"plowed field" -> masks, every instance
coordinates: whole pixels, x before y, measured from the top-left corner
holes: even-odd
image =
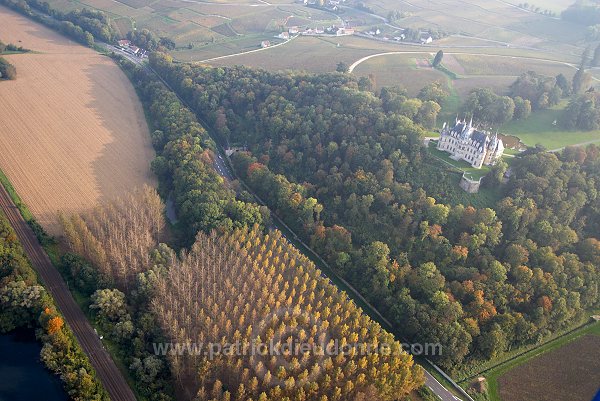
[[[153,154],[143,110],[134,90],[127,78],[112,60],[74,42],[4,7],[0,7],[0,40],[6,43],[14,43],[38,52],[3,56],[17,68],[17,80],[0,82],[0,166],[40,223],[53,234],[59,233],[56,216],[58,211],[69,213],[90,210],[103,198],[113,198],[134,187],[153,182],[149,167]]]

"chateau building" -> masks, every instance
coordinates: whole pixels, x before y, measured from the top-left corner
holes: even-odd
[[[452,158],[456,160],[464,160],[476,168],[480,168],[484,165],[493,165],[502,157],[504,150],[504,146],[502,140],[498,138],[497,134],[493,134],[475,129],[472,125],[472,120],[468,123],[457,119],[453,127],[448,127],[445,122],[438,142],[437,149],[450,153]]]

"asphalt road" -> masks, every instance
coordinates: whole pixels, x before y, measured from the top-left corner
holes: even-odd
[[[127,382],[106,350],[98,336],[73,298],[66,284],[39,243],[30,227],[23,218],[4,187],[0,184],[0,205],[14,229],[26,253],[34,268],[38,273],[46,289],[53,297],[60,311],[73,332],[84,352],[88,357],[102,384],[109,394],[112,401],[136,401],[135,397]]]

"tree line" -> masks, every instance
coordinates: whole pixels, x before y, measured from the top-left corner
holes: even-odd
[[[600,8],[596,2],[588,0],[576,0],[575,3],[570,6],[560,14],[562,19],[584,25],[593,25],[600,24]]]
[[[575,76],[571,84],[562,73],[554,77],[542,75],[530,70],[522,74],[511,84],[508,96],[498,95],[488,88],[482,88],[474,89],[465,100],[461,108],[462,113],[472,115],[475,120],[491,125],[501,125],[511,120],[527,119],[533,111],[546,109],[556,105],[565,97],[569,96],[573,93],[580,93],[583,87],[587,87],[591,81],[589,74],[583,71]]]
[[[0,41],[0,54],[7,52],[14,52],[23,53],[30,52],[30,50],[28,49],[23,48],[22,46],[18,46],[11,43],[5,44],[4,42]]]
[[[242,67],[220,68],[174,64],[162,56],[151,58],[151,64],[227,142],[246,145],[250,153],[237,155],[233,162],[257,194],[270,194],[265,200],[293,226],[304,226],[298,232],[336,269],[413,340],[443,343],[445,352],[437,361],[452,370],[498,356],[508,349],[540,341],[550,333],[581,320],[588,309],[598,304],[598,272],[588,254],[596,245],[597,207],[597,147],[582,149],[585,154],[572,161],[569,151],[559,155],[535,151],[525,154],[513,167],[515,173],[502,189],[503,198],[493,209],[441,203],[435,199],[452,199],[449,181],[430,160],[420,141],[425,131],[409,117],[385,105],[391,96],[359,90],[357,80],[345,74],[274,73]],[[559,264],[550,270],[547,260]]]
[[[43,345],[40,355],[41,360],[49,370],[60,377],[70,398],[76,400],[108,401],[109,399],[89,361],[81,349],[70,329],[66,326],[51,297],[39,283],[35,272],[32,268],[14,231],[5,216],[0,211],[0,333],[6,333],[21,327],[35,329],[37,338]]]
[[[36,0],[0,0],[3,4],[25,15],[30,18],[47,26],[69,37],[86,46],[93,47],[96,39],[111,43],[117,39],[117,33],[113,26],[109,17],[104,13],[100,11],[87,9],[77,9],[68,13],[64,13],[50,7],[49,3]],[[40,15],[39,12],[40,12],[46,15]]]
[[[242,193],[238,197],[232,188],[225,185],[223,179],[214,168],[215,146],[205,130],[198,122],[194,114],[184,107],[174,93],[169,90],[153,75],[122,60],[121,65],[130,76],[142,101],[150,112],[155,130],[152,134],[152,142],[157,155],[152,164],[152,169],[159,179],[159,190],[166,198],[171,194],[186,237],[182,242],[189,244],[200,230],[205,231],[213,229],[228,229],[247,226],[262,225],[270,219],[268,210],[250,201],[251,197]]]
[[[141,29],[128,32],[127,37],[131,42],[140,47],[150,51],[160,50],[164,51],[171,50],[175,49],[175,42],[167,37],[159,37],[151,31],[147,29]]]
[[[524,72],[510,87],[509,96],[497,95],[489,88],[479,88],[472,90],[461,106],[461,113],[473,116],[476,121],[480,121],[487,125],[501,125],[511,120],[527,119],[533,111],[546,109],[557,105],[564,99],[573,95],[561,121],[561,125],[567,129],[593,130],[599,128],[595,93],[592,87],[592,77],[590,73],[585,71],[587,65],[596,66],[600,61],[600,44],[595,50],[592,59],[587,49],[582,56],[582,61],[571,82],[561,73],[555,77],[545,76],[532,71]]]

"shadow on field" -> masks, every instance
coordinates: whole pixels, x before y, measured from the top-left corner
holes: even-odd
[[[126,76],[113,61],[98,55],[99,63],[92,63],[85,71],[86,76],[89,80],[90,96],[92,100],[85,105],[94,110],[96,117],[110,136],[101,153],[92,163],[92,168],[101,201],[110,200],[146,183],[155,185],[155,178],[150,169],[150,164],[155,155],[150,140],[150,133],[144,115],[142,106],[132,85]],[[91,130],[88,135],[95,135]]]

